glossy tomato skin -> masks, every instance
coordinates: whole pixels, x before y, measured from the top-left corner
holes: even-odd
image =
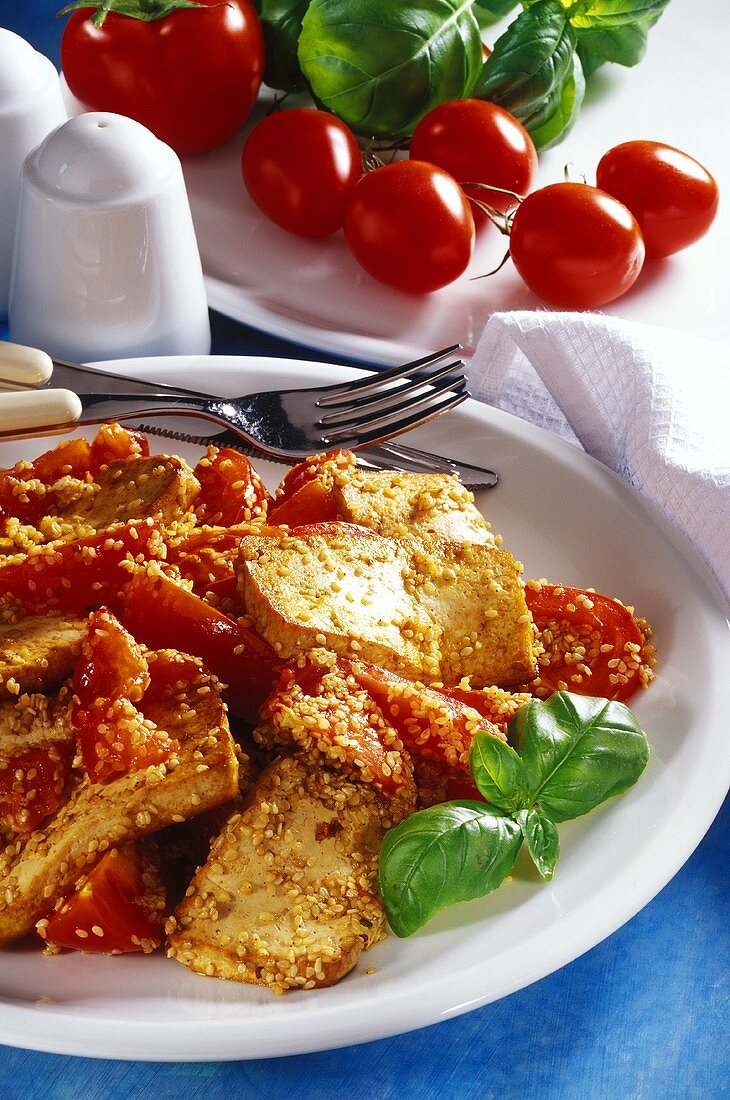
[[[530,289],[540,297],[556,305],[568,308],[596,308],[622,295],[633,285],[643,266],[645,250],[640,229],[631,212],[613,197],[587,184],[566,182],[547,186],[528,195],[515,213],[510,236],[510,252],[517,271]]]
[[[529,134],[517,119],[501,107],[479,99],[463,99],[442,104],[428,113],[417,126],[410,145],[410,158],[432,163],[446,170],[461,184],[468,182],[482,183],[525,195],[532,186],[537,166],[537,151]],[[504,211],[513,201],[509,196],[476,188],[465,188],[466,194]],[[475,222],[479,226],[489,221],[484,214],[473,207]]]
[[[132,952],[151,952],[162,942],[164,917],[160,886],[152,893],[150,880],[161,878],[158,871],[142,861],[138,846],[128,845],[122,849],[113,849],[105,854],[86,876],[80,886],[55,909],[50,916],[36,926],[39,933],[46,942],[57,947],[80,950],[89,953],[118,954]]]
[[[200,0],[201,8],[181,9],[149,23],[110,11],[98,30],[89,20],[94,9],[80,9],[72,14],[64,31],[61,49],[62,68],[72,93],[88,108],[125,114],[143,124],[178,153],[193,153],[216,147],[232,137],[248,115],[258,94],[263,72],[264,54],[263,37],[258,17],[250,0]]]
[[[688,247],[706,233],[715,218],[719,200],[718,186],[711,174],[693,158],[677,149],[657,142],[641,140],[624,143],[608,151],[599,162],[597,173],[598,186],[621,201],[633,214],[641,228],[648,258],[662,258]]]
[[[243,180],[251,197],[265,215],[288,232],[311,238],[328,236],[342,227],[346,198],[362,173],[361,152],[355,137],[345,124],[334,116],[320,110],[295,109],[275,113],[263,119],[251,132],[244,146],[242,157]]]
[[[349,247],[360,264],[373,277],[399,290],[415,293],[426,293],[437,290],[458,278],[467,267],[473,251],[475,235],[474,221],[467,198],[453,177],[434,165],[415,160],[403,160],[378,168],[363,177],[350,194],[345,213],[344,231]]]

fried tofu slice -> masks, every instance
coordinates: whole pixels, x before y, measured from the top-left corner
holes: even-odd
[[[414,679],[454,684],[469,676],[474,686],[523,684],[535,676],[532,623],[519,580],[519,567],[509,553],[491,544],[456,543],[438,539],[430,541],[390,539],[350,524],[324,522],[277,536],[245,536],[240,545],[239,592],[256,629],[284,660],[318,647],[372,663]]]
[[[238,761],[217,683],[201,666],[195,682],[173,692],[147,715],[181,745],[178,753],[165,761],[104,784],[78,779],[68,799],[44,825],[30,833],[27,840],[8,845],[0,857],[0,947],[24,936],[49,912],[57,900],[67,895],[81,875],[90,868],[104,851],[193,816],[235,797],[238,792]],[[161,657],[172,660],[178,655],[162,650]]]
[[[51,695],[37,694],[22,694],[16,701],[0,703],[0,766],[15,755],[28,749],[54,742],[74,743],[76,737],[70,718],[71,688],[67,685],[62,688],[60,693]]]
[[[97,474],[94,485],[77,500],[71,502],[59,512],[59,520],[87,529],[100,531],[118,523],[150,517],[171,524],[190,508],[200,489],[200,484],[188,464],[181,458],[174,456],[151,456],[110,463]]]
[[[355,466],[345,469],[335,467],[332,476],[332,491],[338,512],[345,521],[365,527],[385,536],[401,538],[437,536],[450,541],[484,543],[494,541],[489,524],[475,506],[473,494],[454,477],[447,474],[426,474],[396,471],[372,471]]]
[[[213,845],[207,863],[196,873],[187,895],[168,924],[168,955],[202,974],[266,986],[276,994],[292,988],[309,989],[333,984],[354,968],[361,953],[384,937],[385,916],[377,885],[378,855],[384,833],[401,819],[394,811],[396,805],[367,785],[353,782],[336,771],[315,766],[299,757],[286,756],[269,766],[256,784],[242,813],[234,813]]]
[[[0,700],[7,700],[26,692],[51,691],[72,674],[79,656],[82,644],[87,632],[87,623],[85,619],[69,614],[49,614],[39,616],[28,616],[13,624],[0,623]]]

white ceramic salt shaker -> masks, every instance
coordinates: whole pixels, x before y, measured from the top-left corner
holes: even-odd
[[[60,124],[67,116],[62,97],[59,75],[50,60],[38,52],[20,36],[0,27],[0,318],[7,313],[11,268],[22,166],[27,154],[38,145],[49,132]]]
[[[50,134],[24,164],[9,315],[10,338],[16,342],[42,348],[53,356],[82,362],[149,355],[206,354],[210,351],[210,331],[202,269],[178,155],[141,124],[117,114],[97,112],[75,116]]]

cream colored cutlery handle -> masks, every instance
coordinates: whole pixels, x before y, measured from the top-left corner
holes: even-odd
[[[54,389],[38,391],[19,391],[0,393],[0,433],[25,432],[41,429],[66,426],[77,420],[82,413],[82,405],[77,395],[69,390]]]
[[[0,342],[0,382],[28,386],[39,386],[45,384],[51,379],[53,371],[53,364],[51,358],[43,351],[22,345],[8,342]]]

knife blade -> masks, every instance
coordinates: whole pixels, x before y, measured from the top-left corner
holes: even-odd
[[[494,487],[499,480],[496,472],[446,457],[408,447],[394,441],[368,448],[360,449],[355,452],[359,464],[371,469],[401,469],[410,472],[443,472],[457,476],[466,487],[472,490],[481,491]],[[154,424],[139,424],[139,430],[151,435],[168,438],[203,447],[212,445],[234,449],[251,458],[263,459],[289,466],[287,460],[273,457],[246,443],[235,433],[228,429],[206,435],[198,435],[167,428]]]

